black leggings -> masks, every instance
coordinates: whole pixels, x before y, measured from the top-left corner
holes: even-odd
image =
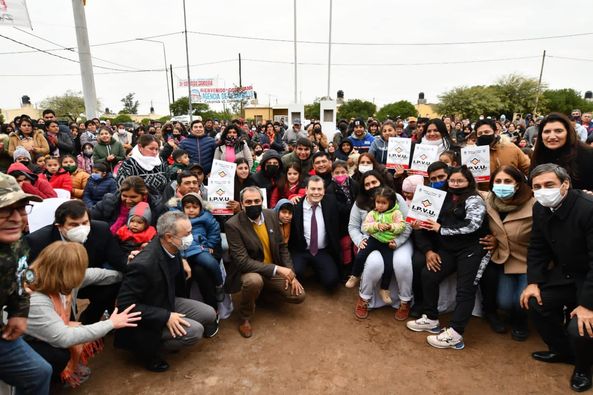
[[[365,248],[358,251],[358,253],[355,257],[352,269],[352,275],[357,277],[361,276],[364,269],[365,262],[370,254],[375,251],[380,251],[384,264],[384,270],[381,279],[380,289],[387,290],[394,275],[393,262],[393,250],[389,247],[387,243],[383,243],[372,237],[369,237]]]

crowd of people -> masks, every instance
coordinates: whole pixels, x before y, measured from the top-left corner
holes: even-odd
[[[114,330],[114,346],[131,351],[148,370],[161,373],[169,368],[164,352],[175,351],[217,334],[222,302],[236,292],[239,335],[252,337],[256,302],[263,292],[280,301],[299,304],[306,298],[304,285],[317,281],[330,296],[338,287],[359,288],[354,316],[363,321],[375,307],[389,306],[410,331],[428,332],[427,343],[436,348],[464,349],[465,331],[477,303],[492,330],[522,342],[531,335],[529,321],[550,349],[531,354],[537,361],[575,364],[570,384],[575,392],[590,389],[593,354],[593,157],[593,124],[590,113],[550,114],[544,117],[459,119],[455,117],[338,120],[335,130],[322,130],[321,122],[300,123],[198,120],[190,124],[157,122],[132,129],[97,119],[68,125],[58,122],[54,111],[47,109],[37,121],[23,115],[2,126],[0,137],[0,303],[6,310],[0,342],[0,379],[24,393],[48,393],[51,380],[77,387],[91,375],[86,361],[102,349],[104,336]],[[428,166],[426,177],[411,173],[406,165],[387,166],[389,137],[411,138],[412,150],[419,145],[437,146],[438,160]],[[236,163],[233,199],[226,204],[231,215],[212,215],[207,187],[214,160]],[[406,220],[417,187],[423,185],[447,192],[437,221]],[[461,147],[474,145],[490,147],[490,182],[479,182],[461,160]],[[65,190],[72,197],[56,209],[53,223],[30,233],[28,226],[31,203],[62,196]],[[448,325],[440,324],[439,287],[446,281],[455,281],[455,302]],[[79,314],[77,300],[88,299],[88,306]]]

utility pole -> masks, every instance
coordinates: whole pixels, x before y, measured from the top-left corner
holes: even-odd
[[[88,120],[96,117],[97,105],[96,90],[94,80],[93,68],[89,42],[88,36],[88,32],[84,7],[82,0],[72,0],[72,4],[74,17],[77,43],[82,83],[86,116]]]
[[[332,18],[333,4],[333,0],[330,0],[329,17],[329,28],[328,49],[328,69],[327,90],[327,100],[330,100],[330,91],[331,71],[331,45],[332,37],[331,39],[332,33]]]
[[[242,68],[241,55],[239,52],[238,56],[239,76],[239,88],[242,88]],[[243,105],[243,100],[241,97],[240,101],[240,105],[241,117],[243,117],[243,109],[244,103]],[[240,94],[242,94],[241,89],[240,90]]]
[[[191,86],[190,70],[189,61],[188,37],[187,27],[186,8],[186,0],[183,0],[183,4],[184,26],[185,41],[186,55],[187,76],[188,90],[188,111],[190,124],[193,120],[192,113],[193,113],[192,109]]]
[[[297,0],[293,0],[294,6],[294,58],[294,103],[297,103]]]
[[[152,42],[156,43],[160,43],[162,46],[164,58],[164,68],[166,79],[166,85],[168,101],[168,110],[170,116],[171,114],[170,106],[171,104],[171,97],[169,89],[169,80],[167,63],[166,50],[165,43],[162,41],[149,39],[141,38],[137,38],[137,40],[142,41]]]
[[[171,90],[172,102],[174,102],[175,101],[174,90],[173,71],[172,68],[172,64],[169,65],[170,74],[171,86]]]
[[[546,50],[544,50],[543,53],[539,78],[536,98],[535,107],[533,112],[534,118],[536,117],[539,100],[541,87],[544,65],[546,54]]]

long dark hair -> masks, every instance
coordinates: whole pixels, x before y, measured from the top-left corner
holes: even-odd
[[[367,191],[364,187],[364,182],[366,178],[370,176],[374,176],[380,183],[379,187],[385,187],[385,179],[383,175],[380,171],[374,169],[366,172],[361,176],[360,183],[360,190],[356,199],[356,205],[362,210],[371,211],[374,207],[374,202],[373,195]]]
[[[236,172],[234,180],[234,195],[235,199],[233,200],[239,201],[238,198],[241,190],[246,187],[255,185],[251,173],[250,173],[246,179],[241,182]],[[245,158],[239,158],[234,161],[237,166],[241,164],[246,164],[249,168],[249,161]]]
[[[551,113],[543,119],[538,127],[538,131],[537,140],[533,152],[530,171],[540,164],[549,163],[555,163],[566,169],[573,181],[581,179],[576,161],[579,151],[592,149],[579,140],[570,120],[564,114],[558,113]],[[567,137],[566,142],[563,147],[553,150],[546,147],[543,142],[542,135],[544,129],[547,124],[553,122],[561,122],[567,131]]]
[[[427,131],[429,125],[434,124],[441,135],[445,149],[445,150],[449,150],[454,146],[449,133],[445,124],[442,120],[438,118],[434,118],[429,121],[425,126],[422,135],[422,139],[426,135]]]
[[[282,193],[283,193],[288,184],[287,174],[289,169],[293,169],[299,173],[299,178],[298,185],[305,187],[304,186],[304,182],[303,178],[301,174],[301,167],[298,163],[294,162],[288,165],[284,170],[281,176],[278,181],[277,186],[278,190]]]
[[[464,206],[466,201],[468,197],[474,196],[478,194],[476,188],[476,183],[475,179],[473,175],[466,165],[458,167],[450,168],[449,173],[449,180],[454,173],[460,173],[466,178],[468,182],[468,186],[463,194],[458,195],[458,198],[453,205],[452,210],[460,206]],[[447,185],[447,190],[451,189]]]
[[[217,144],[220,146],[225,146],[225,140],[229,132],[229,131],[234,130],[237,134],[237,136],[234,147],[236,148],[243,144],[242,143],[242,135],[243,137],[242,129],[238,127],[238,126],[234,124],[229,124],[224,130],[221,134],[219,143]]]

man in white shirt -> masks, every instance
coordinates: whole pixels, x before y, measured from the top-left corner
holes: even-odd
[[[318,176],[311,176],[307,182],[306,197],[295,208],[291,228],[289,243],[289,249],[291,253],[293,264],[297,278],[302,279],[308,265],[312,266],[323,286],[328,290],[332,290],[339,283],[339,274],[338,265],[341,260],[341,251],[339,241],[339,215],[337,203],[334,196],[325,194],[324,180]]]

